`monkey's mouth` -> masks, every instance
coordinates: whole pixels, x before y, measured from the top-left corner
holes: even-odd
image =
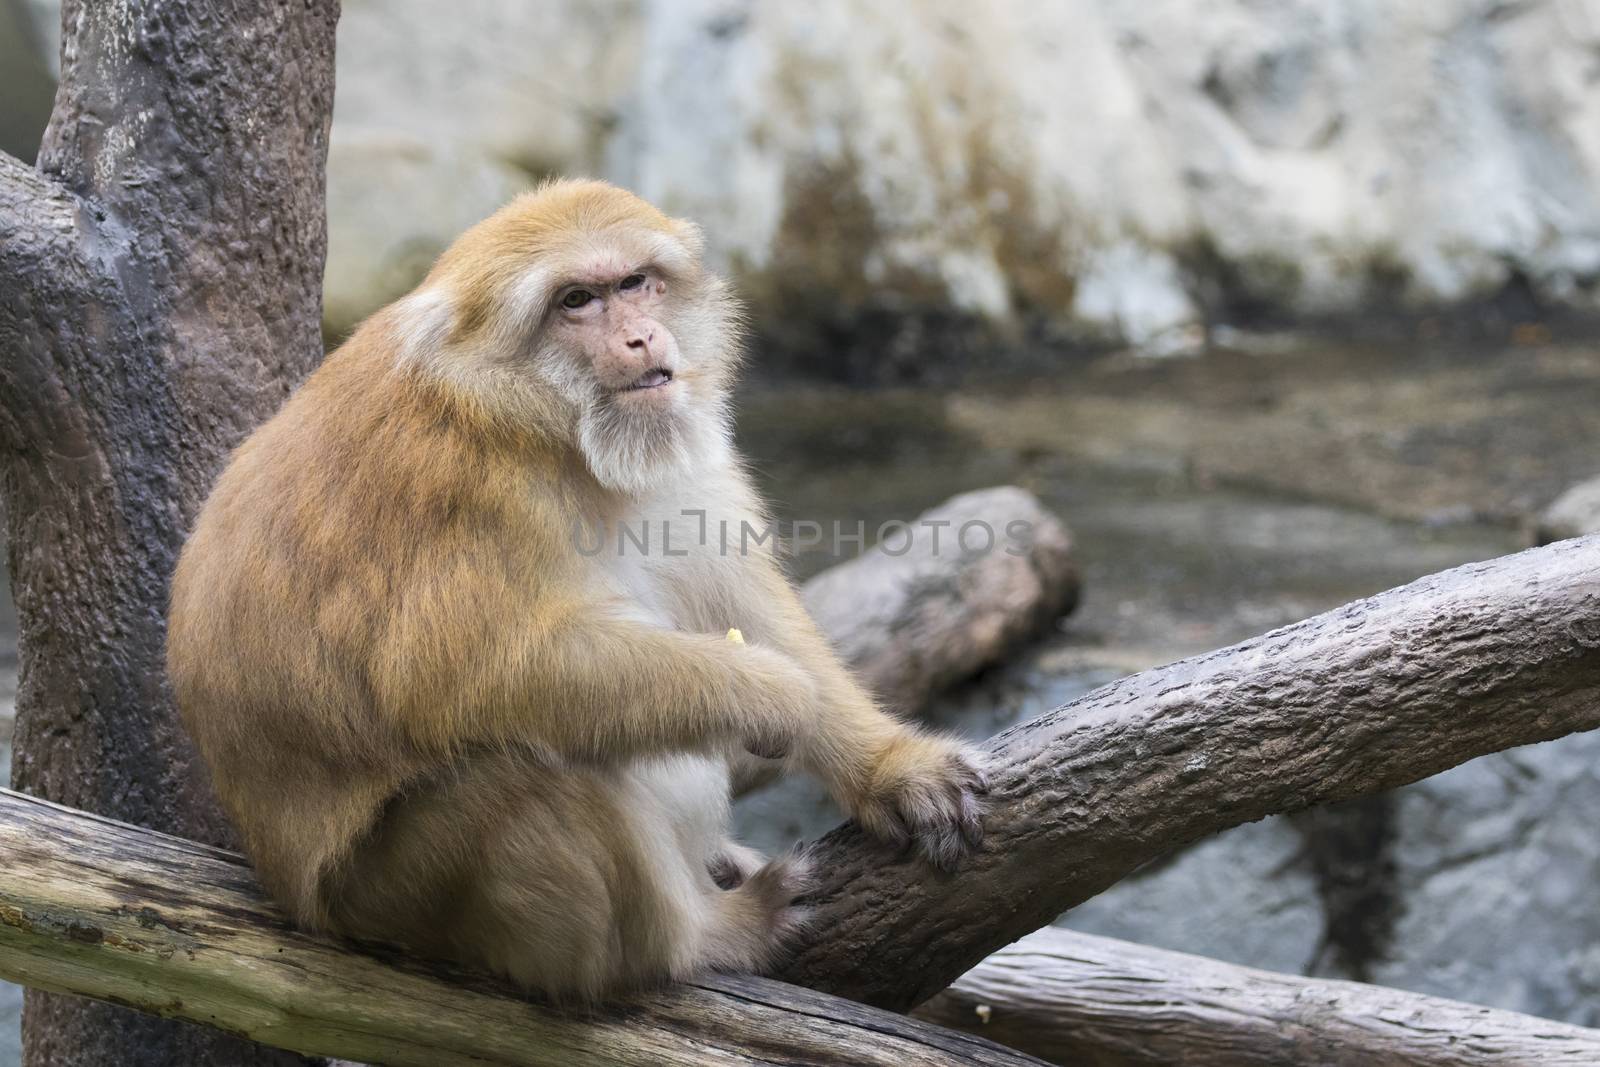
[[[657,367],[647,371],[626,388],[630,391],[655,389],[667,385],[673,381],[673,372],[669,369],[662,367]]]

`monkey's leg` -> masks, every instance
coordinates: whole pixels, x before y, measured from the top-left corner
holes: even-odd
[[[771,965],[806,916],[793,902],[812,888],[811,866],[802,856],[792,855],[771,861],[728,837],[728,763],[715,757],[681,756],[642,761],[629,770],[628,777],[636,811],[650,813],[637,824],[644,850],[661,850],[669,840],[676,855],[686,861],[690,885],[678,884],[680,906],[695,934],[689,957],[675,976],[683,977],[701,970],[760,971]],[[661,857],[659,868],[679,870],[672,858]]]
[[[712,969],[741,972],[763,972],[771,966],[808,919],[808,910],[794,902],[817,886],[809,859],[795,852],[765,863],[732,891],[719,891],[713,899],[714,919],[708,927],[702,948],[701,965]]]
[[[790,902],[804,887],[804,866],[788,860],[769,865],[733,893],[718,889],[708,870],[709,858],[726,839],[727,781],[724,762],[706,757],[666,757],[620,768],[563,766],[515,755],[485,754],[470,759],[396,800],[347,864],[328,881],[328,908],[337,930],[353,936],[390,941],[493,971],[556,1000],[585,1001],[714,969],[756,969],[774,958],[783,937],[799,921]]]

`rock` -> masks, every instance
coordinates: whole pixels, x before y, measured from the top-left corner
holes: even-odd
[[[1535,544],[1543,544],[1600,532],[1600,476],[1572,487],[1549,506],[1539,517],[1534,528],[1533,539]]]
[[[1384,913],[1381,943],[1350,946],[1337,943],[1347,933],[1330,909],[1334,896],[1314,853],[1319,846],[1293,818],[1279,817],[1231,830],[1130,878],[1064,916],[1059,925],[1274,970],[1349,978],[1596,1027],[1600,1025],[1600,915],[1592,905],[1600,876],[1600,845],[1590,813],[1600,806],[1600,731],[1488,756],[1390,794],[1385,799],[1392,821],[1360,882]],[[1350,955],[1364,956],[1358,976],[1339,963]]]
[[[0,982],[0,1067],[19,1067],[21,1060],[21,1046],[20,1037],[22,998],[22,988],[8,983]]]
[[[1600,308],[1600,98],[1590,83],[1600,10],[1582,0],[1442,0],[1400,8],[1368,0],[1062,1],[995,0],[978,19],[959,0],[827,0],[801,5],[725,0],[568,0],[555,4],[350,0],[344,5],[330,180],[329,328],[334,334],[417,279],[432,249],[516,191],[553,172],[607,176],[704,223],[718,265],[735,275],[771,345],[821,366],[912,373],[936,358],[975,358],[972,329],[1018,339],[1017,326],[1042,323],[1054,335],[1130,343],[1157,353],[1190,351],[1195,329],[1255,308],[1294,315],[1358,315],[1377,302],[1417,307],[1480,299],[1525,286],[1542,306]]]
[[[865,683],[886,703],[904,709],[917,709],[930,695],[994,663],[1076,604],[1080,582],[1068,531],[1030,492],[1010,486],[960,494],[908,523],[886,524],[874,548],[811,579],[803,589],[806,608]]]
[[[1300,835],[1282,817],[1274,817],[1209,839],[1152,868],[1131,877],[1067,913],[1056,925],[1291,974],[1305,973],[1317,958],[1323,937],[1323,915]]]
[[[466,228],[551,173],[594,173],[624,92],[638,66],[634,44],[640,32],[636,6],[624,0],[576,0],[534,5],[462,0],[445,9],[424,0],[348,0],[342,5],[335,114],[328,171],[329,246],[325,288],[325,330],[339,339],[364,316],[413,287],[442,249]]]
[[[957,0],[918,0],[890,7],[854,0],[788,5],[719,0],[569,1],[559,17],[507,14],[481,0],[440,9],[409,0],[402,12],[351,3],[343,29],[337,142],[349,123],[399,125],[455,165],[603,174],[704,223],[718,262],[749,296],[768,347],[815,367],[911,374],[932,359],[974,359],[973,325],[1007,332],[1033,320],[1082,339],[1123,342],[1156,352],[1187,352],[1195,328],[1251,305],[1301,315],[1362,313],[1374,298],[1416,307],[1491,297],[1522,279],[1549,306],[1600,307],[1600,99],[1586,81],[1600,37],[1600,14],[1576,0],[1534,0],[1513,6],[1454,0],[1407,7],[1369,3],[1072,0],[1051,6],[999,0],[978,20]],[[370,246],[414,248],[407,214],[388,212]],[[487,210],[496,192],[427,187],[463,215]],[[339,158],[331,180],[361,191],[366,179]],[[419,265],[403,257],[393,274],[413,278]]]
[[[1398,792],[1394,859],[1401,910],[1386,956],[1370,972],[1374,982],[1550,1017],[1590,1027],[1600,1026],[1600,912],[1593,906],[1600,881],[1600,844],[1591,815],[1600,805],[1600,733],[1588,733],[1482,758]]]
[[[456,236],[529,185],[528,176],[493,159],[450,143],[434,144],[404,133],[375,128],[336,126],[331,140],[328,188],[329,231],[327,268],[324,285],[324,333],[332,340],[343,339],[365,315],[409,291]]]

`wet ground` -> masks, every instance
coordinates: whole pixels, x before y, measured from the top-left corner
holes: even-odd
[[[865,393],[819,386],[751,386],[741,399],[740,438],[781,517],[824,523],[908,519],[958,491],[1003,483],[1025,485],[1058,512],[1074,532],[1085,584],[1081,607],[1027,653],[940,701],[930,718],[977,737],[1048,709],[1118,675],[1225,644],[1443,568],[1512,551],[1523,544],[1522,523],[1566,486],[1600,472],[1600,346],[1533,335],[1533,344],[1487,348],[1431,343],[1366,348],[1257,337],[1242,349],[1165,362],[1120,355],[1063,360],[1056,379],[1003,388]],[[809,784],[787,782],[740,805],[741,832],[750,842],[772,850],[829,828],[838,817]],[[0,602],[0,776],[8,763],[15,627],[8,603]],[[0,1067],[13,1067],[15,1031],[6,1022],[16,1000],[0,995]],[[816,551],[793,561],[802,579],[830,562]]]
[[[1011,389],[864,393],[814,387],[750,390],[741,406],[741,440],[782,517],[824,523],[907,519],[957,491],[1008,482],[1030,488],[1071,526],[1085,577],[1082,605],[1028,653],[937,703],[929,718],[976,738],[1055,706],[1117,676],[1232,642],[1441,569],[1522,548],[1525,520],[1569,485],[1600,471],[1600,347],[1558,342],[1493,349],[1424,344],[1408,348],[1313,345],[1272,338],[1252,352],[1235,350],[1168,362],[1113,355],[1064,365],[1058,380]],[[828,828],[838,816],[806,783],[786,783],[741,805],[740,830],[751,842],[773,849]],[[794,561],[803,578],[831,561],[815,552]]]

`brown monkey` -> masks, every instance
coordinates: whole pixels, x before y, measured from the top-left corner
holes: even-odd
[[[830,652],[764,544],[697,536],[698,528],[764,529],[763,511],[731,445],[726,398],[738,356],[738,310],[722,283],[701,266],[698,230],[605,183],[560,181],[521,198],[459,238],[415,291],[369,319],[234,456],[207,503],[176,569],[168,660],[180,707],[263,881],[298,923],[484,965],[553,997],[590,998],[707,969],[761,969],[796,923],[809,871],[799,856],[769,861],[727,839],[728,759],[742,750],[779,756],[817,777],[863,826],[948,868],[979,839],[982,774],[963,746],[915,731],[881,712]],[[646,551],[618,536],[592,552],[593,530],[662,529],[671,543]]]

